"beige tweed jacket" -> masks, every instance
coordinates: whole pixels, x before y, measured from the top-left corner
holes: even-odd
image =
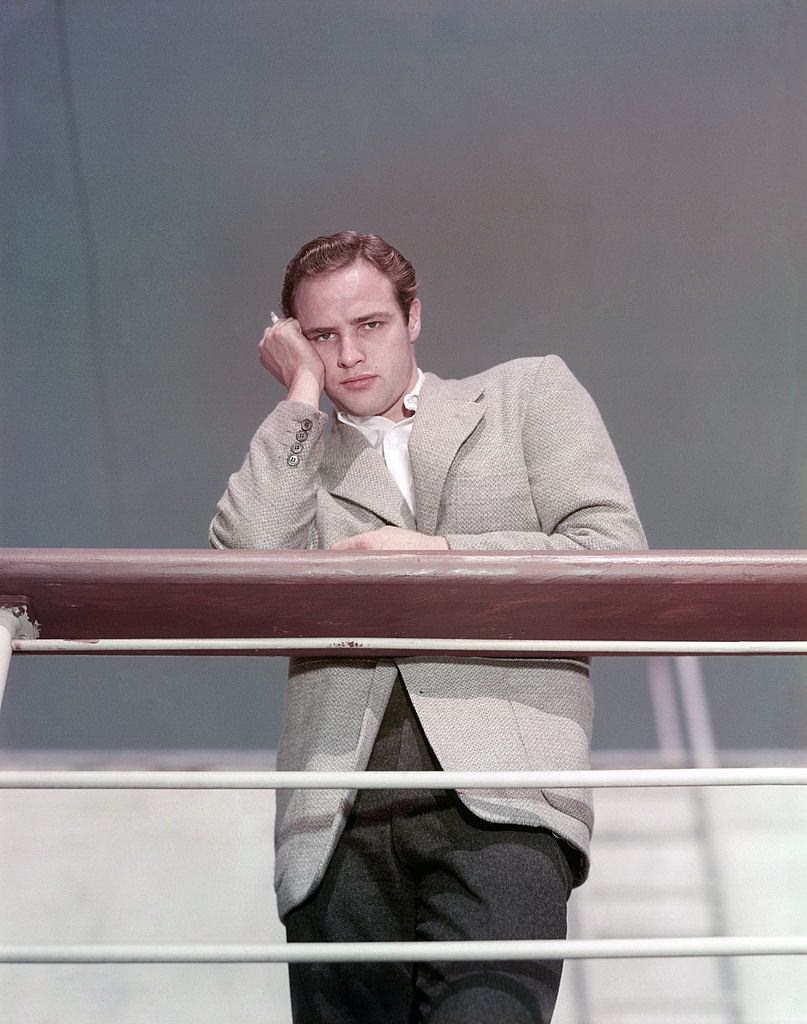
[[[446,381],[426,373],[409,445],[417,512],[415,519],[379,455],[358,430],[336,421],[326,434],[327,415],[303,403],[281,401],[256,432],[241,470],[232,475],[209,532],[212,545],[223,548],[325,549],[339,539],[390,524],[445,536],[452,550],[639,549],[647,546],[623,471],[594,402],[558,356],[514,360],[467,379]],[[399,671],[427,736],[444,770],[533,770],[587,768],[593,703],[587,662],[570,659],[494,659],[423,657],[378,660],[309,658],[291,660],[284,728],[277,763],[284,770],[352,770],[365,768],[396,675]],[[279,791],[276,824],[276,885],[281,916],[304,900],[321,880],[356,792],[325,790]],[[546,826],[582,852],[580,882],[586,875],[593,815],[589,791],[516,790],[460,792],[461,799],[478,815],[488,820]]]

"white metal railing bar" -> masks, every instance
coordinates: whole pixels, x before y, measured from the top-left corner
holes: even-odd
[[[332,772],[235,771],[176,771],[10,770],[0,771],[0,789],[181,789],[185,790],[258,789],[451,789],[536,788],[540,789],[807,785],[807,767],[763,767],[701,769],[691,768],[578,770],[529,772],[372,771]]]
[[[559,959],[584,959],[807,955],[807,936],[704,937],[598,939],[594,940],[492,940],[343,943],[290,943],[235,945],[34,945],[0,946],[0,963],[173,963],[368,962],[408,961],[412,962]]]
[[[270,637],[265,638],[161,638],[77,640],[53,639],[18,639],[13,641],[13,652],[24,654],[110,654],[132,652],[154,653],[229,652],[281,653],[285,651],[350,651],[355,654],[364,649],[374,651],[408,651],[423,653],[432,651],[466,653],[491,652],[504,654],[519,652],[556,654],[562,652],[570,654],[657,655],[790,655],[807,654],[807,639],[784,641],[688,641],[663,640],[485,639],[376,637]]]

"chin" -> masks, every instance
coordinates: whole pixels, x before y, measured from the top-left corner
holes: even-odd
[[[384,410],[378,408],[377,405],[368,403],[367,405],[358,405],[354,406],[350,409],[346,410],[351,415],[364,417],[384,415]]]
[[[343,400],[333,402],[337,407],[343,411],[351,415],[355,415],[366,416],[379,414],[379,405],[383,405],[383,402],[379,402],[378,398],[368,394],[352,394],[345,397]]]

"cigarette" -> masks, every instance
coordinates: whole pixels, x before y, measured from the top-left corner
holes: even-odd
[[[279,322],[279,318],[275,312],[271,310],[270,315],[271,323],[273,326]]]

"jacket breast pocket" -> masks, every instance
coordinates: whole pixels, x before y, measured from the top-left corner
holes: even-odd
[[[496,468],[481,471],[460,466],[447,477],[440,508],[440,526],[445,532],[466,533],[479,533],[506,530],[530,531],[540,529],[525,467],[520,465],[509,470]]]

